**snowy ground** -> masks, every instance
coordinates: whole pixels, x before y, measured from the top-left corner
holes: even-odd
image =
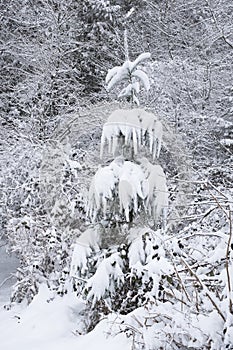
[[[4,309],[4,305],[8,304],[11,283],[9,279],[0,289],[0,350],[62,350],[66,349],[71,350],[81,350],[85,349],[92,350],[127,350],[131,349],[131,343],[126,339],[124,335],[119,334],[114,337],[109,337],[108,332],[112,326],[111,319],[104,320],[90,333],[86,335],[77,335],[78,323],[78,312],[82,306],[72,294],[62,298],[58,297],[51,301],[51,293],[46,286],[42,286],[39,293],[29,306],[23,305],[15,305],[9,310]],[[6,255],[2,247],[0,250],[0,285],[17,266],[17,260],[12,257],[10,258]]]

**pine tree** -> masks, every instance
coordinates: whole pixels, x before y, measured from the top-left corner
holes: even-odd
[[[134,103],[139,104],[138,96],[140,83],[148,90],[149,86],[149,79],[140,66],[144,60],[150,58],[150,53],[142,53],[132,63],[128,58],[121,67],[115,67],[108,72],[106,79],[109,90],[126,79],[128,83],[127,87],[122,89],[119,96],[130,98],[132,105],[132,109],[119,109],[114,111],[103,126],[100,155],[102,159],[106,149],[115,158],[108,165],[99,168],[92,180],[89,191],[87,214],[91,222],[90,227],[78,238],[74,248],[71,271],[75,287],[86,299],[89,306],[88,311],[90,318],[88,330],[92,329],[102,315],[118,309],[124,314],[134,309],[144,298],[141,292],[143,288],[159,290],[160,276],[154,285],[150,280],[150,276],[143,278],[141,274],[143,267],[154,257],[159,260],[163,258],[164,253],[161,247],[161,233],[159,229],[156,234],[151,228],[158,229],[161,225],[165,230],[166,224],[166,215],[168,204],[168,192],[165,174],[160,164],[151,164],[146,156],[151,157],[153,162],[157,162],[160,152],[162,140],[162,124],[154,114],[141,108],[133,108]]]

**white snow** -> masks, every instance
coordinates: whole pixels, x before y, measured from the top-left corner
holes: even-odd
[[[145,178],[144,174],[142,170],[138,165],[128,161],[126,161],[122,169],[122,172],[119,179],[119,189],[120,211],[121,213],[125,213],[126,220],[129,221],[129,212],[132,208],[136,214],[138,207],[138,198],[144,199],[148,194],[148,184]]]
[[[119,212],[125,216],[127,222],[131,221],[130,220],[129,214],[131,210],[135,214],[137,214],[140,202],[147,210],[156,223],[158,219],[162,214],[164,225],[166,224],[166,216],[168,204],[168,192],[165,175],[160,165],[152,165],[146,158],[140,159],[140,165],[134,163],[129,161],[124,161],[124,157],[117,157],[117,158],[107,166],[98,170],[92,180],[89,192],[89,200],[87,210],[89,216],[94,222],[96,219],[98,214],[101,213],[104,217],[116,200],[116,192],[119,199]],[[115,210],[117,205],[115,202]]]
[[[160,165],[152,165],[146,158],[142,158],[140,161],[142,167],[146,173],[149,186],[149,194],[146,203],[148,210],[149,208],[150,214],[156,221],[160,215],[163,214],[164,221],[166,221],[166,217],[168,206],[168,191],[166,183],[166,177],[164,171]]]
[[[137,93],[139,93],[140,89],[140,86],[138,82],[133,82],[135,83],[130,84],[129,83],[127,87],[122,89],[118,96],[118,97],[129,96],[132,94],[132,90],[133,91]]]
[[[105,214],[107,209],[107,201],[112,199],[112,193],[115,187],[118,180],[117,173],[118,175],[118,170],[119,166],[117,162],[112,162],[110,166],[107,166],[99,169],[96,173],[92,181],[89,192],[89,205],[88,210],[89,214],[95,218],[98,210],[103,209],[103,213]]]
[[[149,149],[154,158],[159,156],[161,148],[163,130],[162,123],[158,120],[156,116],[151,113],[139,108],[133,109],[119,109],[114,111],[109,117],[106,123],[104,124],[101,139],[101,147],[100,156],[102,159],[105,144],[108,144],[108,150],[114,157],[119,149],[122,149],[122,146],[133,146],[134,152],[136,154],[138,153],[138,149],[144,145],[148,140],[149,144]]]
[[[108,72],[105,79],[106,84],[108,84],[111,79],[117,74],[120,68],[120,66],[116,66],[112,68],[113,69],[108,70]]]
[[[96,229],[88,228],[87,230],[82,233],[81,234],[77,239],[75,244],[74,244],[72,257],[71,262],[70,274],[73,278],[77,277],[77,267],[81,268],[80,269],[80,274],[84,273],[87,269],[87,260],[90,255],[91,255],[93,249],[94,250],[98,250],[99,246],[99,237],[98,233]]]
[[[126,60],[121,66],[117,66],[109,70],[106,77],[105,81],[107,85],[107,90],[109,91],[117,84],[123,80],[128,80],[128,86],[122,89],[118,97],[128,96],[133,95],[133,102],[136,102],[137,105],[139,105],[139,101],[136,95],[140,90],[140,82],[144,87],[148,91],[150,87],[149,79],[147,75],[143,70],[136,67],[145,60],[151,57],[150,53],[143,53],[137,57],[134,61]]]
[[[150,88],[150,84],[149,79],[146,73],[140,69],[135,69],[137,70],[133,71],[132,76],[135,77],[139,78],[139,79],[142,83],[144,86],[147,92]],[[139,93],[139,88],[138,91]]]
[[[137,65],[144,60],[150,57],[150,53],[149,55],[140,55],[135,61],[131,62],[130,60],[126,60],[123,64],[122,66],[118,66],[114,67],[108,71],[105,81],[107,85],[107,89],[110,91],[117,83],[126,78],[129,78],[130,74],[133,73]],[[139,77],[143,84],[145,79],[149,81],[148,77],[145,78],[146,73],[142,71],[140,71],[144,73],[143,76],[139,73]],[[142,56],[141,58],[139,57]]]
[[[119,66],[115,67],[108,71],[108,73],[106,77],[106,82],[108,91],[110,91],[117,83],[126,78],[127,78],[128,75],[127,66],[125,63],[123,66]],[[128,63],[127,61],[126,63]]]
[[[117,253],[116,253],[107,258],[105,258],[100,264],[97,269],[95,273],[89,280],[87,284],[87,289],[90,288],[90,290],[88,294],[88,298],[93,298],[93,304],[102,297],[104,297],[105,291],[113,291],[110,289],[115,288],[111,285],[116,282],[117,286],[123,279],[123,273],[121,269],[121,262]]]
[[[55,297],[54,300],[52,294],[45,285],[42,285],[38,294],[29,306],[22,305],[18,305],[9,310],[5,310],[0,304],[0,346],[2,350],[62,350],[66,349],[71,350],[83,350],[81,349],[96,350],[127,350],[131,350],[131,341],[126,338],[123,334],[119,334],[114,337],[108,334],[112,328],[114,319],[111,316],[101,321],[93,331],[86,335],[79,335],[82,331],[79,313],[84,309],[84,304],[78,301],[77,297],[71,293],[64,297]]]
[[[220,142],[222,145],[227,146],[229,147],[233,145],[233,140],[230,138],[224,138],[226,139],[221,139]]]
[[[151,54],[147,52],[145,52],[141,54],[132,62],[132,68],[134,68],[139,64],[143,62],[144,60],[149,59],[151,58]]]

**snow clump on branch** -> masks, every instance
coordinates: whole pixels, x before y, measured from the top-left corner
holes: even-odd
[[[124,97],[131,98],[132,102],[139,105],[139,100],[137,95],[140,91],[140,85],[143,85],[146,91],[149,91],[150,85],[149,79],[146,73],[141,69],[136,67],[145,60],[151,57],[151,53],[141,53],[134,61],[126,60],[122,66],[116,66],[109,70],[105,81],[107,85],[107,90],[109,91],[117,84],[124,80],[128,80],[128,85],[120,91],[118,97]]]
[[[147,210],[156,223],[161,213],[164,220],[166,217],[166,212],[168,205],[168,192],[166,182],[166,177],[160,165],[153,165],[145,159],[140,160],[140,165],[134,163],[129,161],[124,161],[123,157],[118,157],[107,166],[98,170],[92,180],[89,192],[89,199],[87,211],[90,218],[94,221],[100,216],[104,218],[110,213],[113,206],[118,207],[117,212],[125,217],[126,222],[130,222],[130,215],[131,211],[135,215],[143,208]],[[116,204],[116,197],[119,197],[119,203]]]
[[[108,152],[115,156],[118,150],[122,150],[123,146],[127,147],[132,147],[135,155],[142,146],[147,145],[154,159],[155,157],[159,157],[162,142],[163,130],[162,124],[155,115],[142,109],[131,109],[133,110],[123,109],[115,110],[109,117],[107,121],[104,125],[101,140],[101,145],[100,156],[102,159],[105,144],[108,143]]]

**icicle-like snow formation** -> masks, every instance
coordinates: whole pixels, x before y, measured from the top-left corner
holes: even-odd
[[[129,214],[131,209],[136,214],[138,209],[138,203],[139,199],[143,200],[147,197],[148,193],[148,183],[142,170],[139,166],[131,162],[126,161],[122,169],[122,172],[119,179],[119,193],[120,209],[120,213],[124,214],[128,223],[130,220]]]
[[[77,239],[75,245],[74,243],[71,265],[70,273],[71,277],[77,277],[77,275],[82,274],[88,269],[87,266],[87,261],[89,256],[91,255],[92,251],[98,249],[99,239],[99,237],[96,229],[89,228],[80,235]],[[79,269],[79,271],[76,270]]]
[[[129,110],[123,109],[115,110],[109,117],[107,121],[104,125],[101,140],[101,145],[100,156],[102,159],[105,144],[108,144],[108,151],[114,156],[122,146],[133,146],[135,156],[138,152],[138,150],[142,145],[148,144],[150,152],[154,158],[159,156],[161,148],[162,136],[163,132],[162,123],[153,114],[137,108]]]
[[[146,158],[142,158],[140,161],[141,166],[145,173],[148,181],[149,190],[149,194],[146,200],[146,206],[149,210],[149,214],[153,217],[156,222],[161,214],[163,215],[163,224],[166,224],[167,211],[168,205],[168,192],[165,173],[160,165],[152,165]]]
[[[89,290],[87,298],[92,300],[94,306],[95,302],[103,297],[106,291],[113,292],[118,285],[124,281],[124,275],[121,268],[122,262],[120,257],[118,253],[116,253],[105,259],[100,263],[94,275],[89,279],[87,284],[86,289]]]
[[[114,193],[116,186],[119,181],[119,177],[124,163],[124,158],[118,157],[108,166],[99,169],[93,177],[89,191],[89,195],[88,206],[87,210],[88,214],[94,222],[97,216],[100,210],[105,216],[107,209],[107,203],[114,199]]]
[[[114,205],[114,210],[118,213],[124,216],[127,222],[130,222],[130,212],[134,215],[138,213],[139,209],[143,207],[147,208],[151,217],[153,216],[155,223],[162,214],[165,225],[166,215],[168,204],[168,192],[166,182],[166,178],[161,166],[150,164],[146,158],[140,159],[140,165],[128,161],[124,161],[123,157],[118,157],[106,167],[99,169],[93,178],[90,188],[89,195],[89,201],[87,211],[90,218],[95,221],[99,214],[104,218]],[[118,195],[119,202],[115,202]],[[116,208],[119,203],[119,209]]]
[[[118,157],[108,166],[99,169],[95,175],[92,181],[89,192],[89,201],[87,210],[90,217],[95,220],[100,211],[105,217],[107,210],[107,204],[115,200],[114,194],[118,191],[120,207],[119,212],[124,214],[128,222],[129,220],[129,213],[132,209],[136,214],[138,207],[138,200],[140,199],[144,200],[148,194],[148,184],[143,171],[142,170],[139,165],[133,163],[128,161],[124,161],[123,157]]]

